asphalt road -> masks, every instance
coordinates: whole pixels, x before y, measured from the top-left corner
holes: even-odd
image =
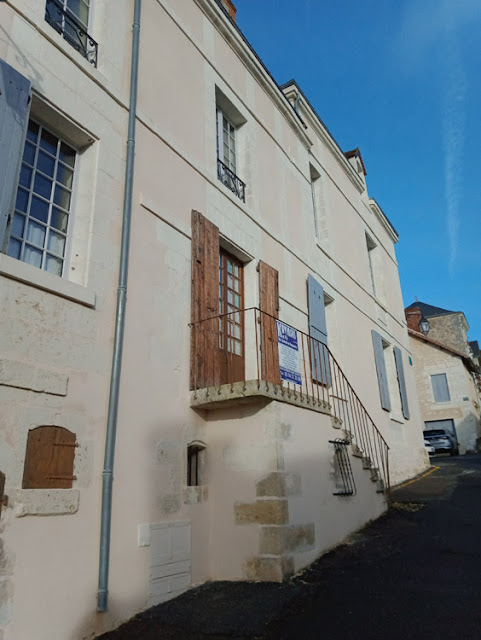
[[[301,575],[284,584],[213,582],[188,592],[176,599],[147,611],[114,632],[102,636],[103,640],[221,640],[229,638],[355,640],[415,640],[419,639],[466,640],[481,640],[481,455],[452,458],[436,457],[431,459],[434,470],[424,477],[393,491],[393,508],[384,516],[353,536],[349,543],[324,556]]]

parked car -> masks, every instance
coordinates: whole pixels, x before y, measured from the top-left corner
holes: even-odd
[[[435,429],[431,430],[423,431],[425,441],[427,441],[434,449],[434,453],[448,453],[452,456],[459,455],[459,446],[456,437],[450,432],[444,429]]]
[[[429,455],[431,455],[435,453],[435,449],[434,446],[432,446],[428,440],[424,439],[424,443],[426,450]]]

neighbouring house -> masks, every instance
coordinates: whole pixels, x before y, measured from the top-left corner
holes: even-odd
[[[478,451],[481,443],[481,414],[479,388],[479,348],[476,341],[468,342],[467,335],[469,326],[463,312],[450,311],[420,302],[416,302],[405,309],[406,319],[408,325],[422,419],[426,430],[444,428],[454,433],[459,441],[459,453]],[[420,329],[420,324],[423,319],[428,321],[427,332],[423,333]]]
[[[344,154],[294,80],[279,87],[236,25],[234,5],[213,0],[79,0],[19,0],[0,3],[0,133],[0,419],[0,636],[5,640],[79,640],[113,627],[137,612],[209,579],[283,580],[386,509],[389,487],[427,467],[394,246],[399,236],[367,189],[365,164],[358,148]]]

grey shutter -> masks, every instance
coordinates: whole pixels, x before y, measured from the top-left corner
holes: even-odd
[[[26,130],[28,122],[30,103],[30,81],[10,66],[0,59],[0,250],[5,249],[5,233],[9,214],[13,207],[23,151]]]
[[[374,330],[372,330],[372,336],[376,368],[382,408],[388,411],[391,411],[391,406],[388,383],[387,374],[384,356],[384,352],[381,335]]]
[[[409,419],[410,416],[409,411],[407,393],[404,372],[403,366],[402,353],[398,346],[394,346],[394,354],[397,372],[402,409],[403,415],[405,419]]]
[[[311,340],[311,358],[312,376],[313,380],[319,383],[329,385],[331,384],[331,378],[329,362],[329,351],[322,346],[328,344],[327,337],[327,329],[325,313],[324,292],[322,285],[314,278],[309,273],[308,280],[309,335],[315,340]]]
[[[436,374],[431,376],[434,398],[435,402],[450,402],[450,397],[446,374],[442,373],[443,374]]]

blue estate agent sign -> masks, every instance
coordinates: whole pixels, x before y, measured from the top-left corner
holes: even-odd
[[[285,381],[301,385],[301,376],[299,360],[298,341],[297,331],[288,325],[276,320],[278,342],[279,362],[281,377]]]

